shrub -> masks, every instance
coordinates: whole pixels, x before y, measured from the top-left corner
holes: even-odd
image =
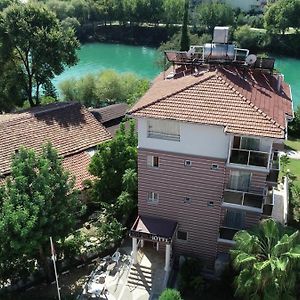
[[[166,291],[165,289],[161,295],[160,294],[159,300],[184,300],[181,297],[180,292],[174,289],[166,289]]]
[[[296,112],[295,110],[295,115],[293,121],[288,124],[288,131],[289,135],[295,138],[300,138],[300,106],[298,106]]]
[[[191,290],[198,293],[198,292],[203,290],[203,285],[204,283],[201,275],[202,265],[201,261],[196,258],[192,258],[188,257],[185,261],[181,267],[179,277],[180,275],[179,286],[179,290],[183,293],[188,290]]]

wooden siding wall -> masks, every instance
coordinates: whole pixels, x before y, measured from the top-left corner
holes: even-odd
[[[267,173],[263,172],[257,172],[249,171],[252,173],[250,187],[249,192],[253,193],[257,193],[259,194],[263,192],[263,190],[266,186],[266,181]],[[230,175],[230,170],[239,170],[237,169],[227,168],[226,170],[226,174],[225,187],[227,187]]]
[[[188,232],[188,241],[180,241],[175,239],[173,249],[175,254],[198,255],[211,267],[217,254],[217,241],[219,230],[220,218],[225,176],[225,161],[209,158],[176,154],[164,152],[138,149],[138,174],[139,191],[138,195],[139,201],[138,206],[139,214],[171,219],[177,221],[179,230]],[[147,167],[147,155],[159,156],[159,168]],[[147,202],[147,196],[148,192],[155,192],[159,193],[159,202],[156,204],[151,204]],[[184,165],[184,160],[191,160],[193,165],[189,167]],[[184,197],[191,197],[191,203],[184,203]],[[216,170],[211,170],[212,164],[216,164],[220,167]],[[213,201],[213,206],[208,205],[209,201]]]

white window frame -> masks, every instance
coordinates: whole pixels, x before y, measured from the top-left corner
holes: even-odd
[[[155,168],[159,168],[160,162],[160,157],[158,156],[148,155],[147,158],[147,166],[150,167]],[[156,158],[157,158],[157,162],[158,162],[157,166],[154,165],[155,159]]]
[[[147,197],[147,201],[148,203],[157,204],[159,201],[159,193],[155,192],[148,192]]]
[[[192,165],[192,161],[190,160],[184,160],[184,166],[189,167],[193,166]]]

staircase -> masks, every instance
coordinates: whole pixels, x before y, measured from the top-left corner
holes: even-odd
[[[151,293],[152,285],[152,273],[151,268],[146,266],[142,266],[137,264],[138,265],[132,265],[129,276],[128,277],[127,285],[131,291],[137,288],[142,289],[146,289],[149,294]]]

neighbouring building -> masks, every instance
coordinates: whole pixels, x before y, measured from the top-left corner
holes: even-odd
[[[88,166],[97,145],[112,138],[111,135],[95,118],[88,110],[79,103],[71,102],[59,102],[43,106],[35,107],[19,113],[0,115],[0,182],[4,180],[11,172],[10,168],[13,154],[22,146],[39,151],[45,143],[50,142],[56,148],[63,159],[63,167],[76,177],[75,187],[80,190],[84,189],[83,181],[92,178],[88,171]]]
[[[268,0],[245,0],[241,1],[237,0],[192,0],[192,5],[196,5],[202,3],[217,2],[226,4],[230,6],[234,9],[239,9],[245,12],[254,11],[263,11],[265,7],[268,2]]]
[[[102,125],[110,132],[113,137],[119,128],[120,124],[124,118],[126,113],[128,109],[129,108],[127,103],[117,103],[119,104],[114,104],[101,108],[93,108],[89,109],[89,110]]]
[[[257,58],[246,51],[243,59],[239,50],[227,44],[212,44],[210,53],[206,53],[205,46],[201,48],[204,53],[167,51],[166,55],[168,60],[173,63],[173,68],[158,76],[149,90],[129,112],[132,117],[137,119],[138,129],[138,217],[130,232],[133,244],[133,260],[137,262],[137,249],[147,243],[152,243],[160,250],[165,251],[165,270],[170,271],[170,258],[172,253],[176,255],[198,256],[204,261],[208,269],[213,269],[214,263],[218,255],[228,252],[233,243],[232,237],[239,229],[247,229],[258,223],[261,219],[273,216],[273,206],[272,187],[277,184],[279,169],[276,150],[281,149],[284,141],[287,137],[287,124],[293,117],[293,110],[290,86],[284,82],[282,75],[274,73],[274,60]],[[234,52],[224,54],[221,50]]]

